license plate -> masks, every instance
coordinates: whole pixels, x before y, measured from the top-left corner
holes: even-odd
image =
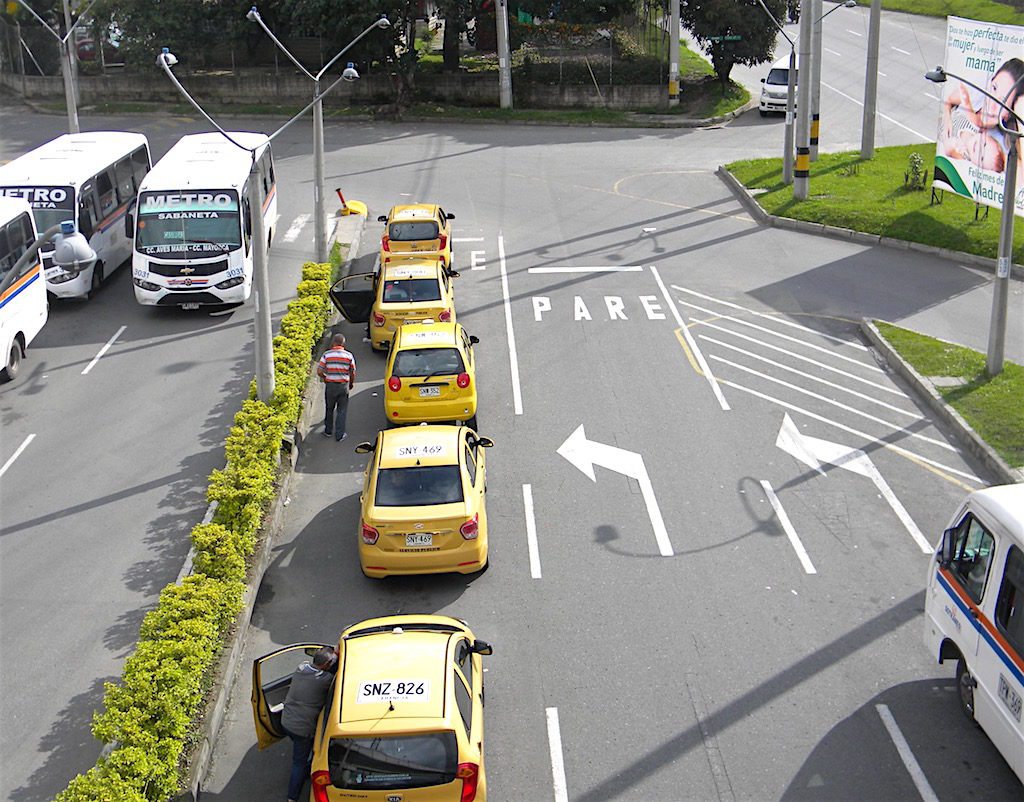
[[[439,397],[440,393],[440,387],[419,387],[419,397]]]
[[[406,535],[406,547],[428,547],[432,546],[432,534],[428,533],[415,533]]]
[[[184,310],[197,310],[201,307],[199,303],[184,303],[186,304],[181,304],[181,308]]]

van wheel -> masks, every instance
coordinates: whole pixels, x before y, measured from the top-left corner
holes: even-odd
[[[6,365],[3,371],[3,378],[7,381],[13,381],[19,373],[23,356],[24,356],[24,349],[19,335],[12,342]]]
[[[956,681],[959,701],[962,712],[971,721],[975,721],[975,711],[974,690],[977,683],[970,672],[964,659],[960,658],[957,663],[956,674]]]
[[[93,298],[98,291],[103,280],[103,266],[102,262],[97,262],[94,267],[88,295],[89,298]]]
[[[768,112],[766,110],[760,109],[759,108],[759,113],[762,118],[764,118],[768,116]]]

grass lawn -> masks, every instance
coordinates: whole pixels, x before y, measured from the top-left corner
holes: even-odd
[[[971,426],[992,447],[1013,467],[1024,466],[1024,368],[1012,362],[1005,362],[1003,373],[990,380],[985,374],[985,355],[974,350],[952,344],[883,322],[874,321],[880,332],[899,354],[924,376],[951,376],[963,378],[967,383],[956,387],[936,387],[937,391]]]
[[[781,182],[782,159],[745,160],[728,165],[728,169],[747,187],[767,189],[756,197],[764,209],[774,215],[837,226],[994,258],[997,254],[1000,213],[999,209],[989,209],[987,219],[983,217],[986,207],[981,207],[978,220],[974,220],[975,206],[971,201],[946,192],[942,204],[930,204],[930,190],[908,190],[903,185],[911,152],[920,153],[929,172],[936,152],[933,144],[878,148],[874,160],[861,161],[857,152],[821,155],[818,161],[811,164],[810,191],[807,201],[794,201],[792,189]],[[1014,262],[1024,264],[1024,225],[1015,225]]]
[[[1024,14],[1009,5],[991,0],[882,0],[882,9],[944,18],[952,15],[981,21],[1024,25]],[[872,0],[858,0],[859,5],[870,6]]]

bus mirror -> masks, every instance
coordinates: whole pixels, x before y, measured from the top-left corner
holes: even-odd
[[[943,532],[942,538],[939,551],[936,558],[942,567],[948,567],[953,561],[955,529],[951,528]]]

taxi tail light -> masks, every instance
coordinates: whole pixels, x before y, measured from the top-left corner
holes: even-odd
[[[331,783],[330,775],[329,771],[320,770],[313,773],[311,779],[311,785],[315,802],[330,802],[327,790],[327,786]]]
[[[478,522],[478,514],[474,514],[472,518],[466,521],[460,528],[460,534],[467,540],[472,540],[477,538],[479,529]]]
[[[364,543],[368,545],[375,545],[379,537],[379,533],[377,529],[364,523],[361,523],[361,536]]]
[[[439,245],[438,250],[442,251],[446,248],[447,244],[447,235],[443,234],[439,234]]]
[[[470,377],[468,373],[464,372],[458,375],[456,382],[458,387],[464,389],[470,386]]]
[[[385,317],[378,312],[374,312],[372,318],[373,316],[373,322],[375,326],[380,327],[384,326],[385,322]]]
[[[396,392],[400,390],[402,385],[400,377],[392,376],[388,381],[388,387],[390,391]]]
[[[457,777],[463,780],[463,785],[461,798],[461,802],[472,802],[476,799],[479,776],[479,767],[476,763],[459,763],[457,770]]]
[[[440,322],[451,322],[451,308],[447,308],[441,312],[438,317]]]
[[[385,234],[382,238],[381,243],[382,250],[389,252],[390,250],[390,240],[389,236]]]

